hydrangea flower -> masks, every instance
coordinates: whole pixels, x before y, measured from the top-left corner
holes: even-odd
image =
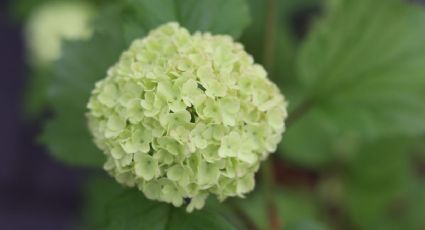
[[[88,38],[92,32],[89,22],[92,17],[94,11],[91,5],[85,2],[75,1],[53,2],[43,4],[34,11],[29,18],[25,30],[26,42],[30,52],[30,57],[33,62],[40,65],[46,65],[58,59],[61,53],[61,43],[63,39],[81,39]]]
[[[245,52],[241,44],[234,42],[230,36],[214,36],[208,33],[196,33],[192,35],[176,23],[167,23],[152,31],[147,37],[134,41],[128,50],[124,52],[118,62],[109,69],[106,78],[96,83],[88,104],[88,121],[96,144],[105,153],[107,160],[104,167],[118,182],[128,186],[137,186],[148,198],[171,203],[175,206],[181,206],[186,203],[188,211],[202,208],[209,194],[215,194],[221,201],[231,196],[242,197],[255,187],[254,174],[259,168],[260,162],[276,149],[285,128],[284,121],[287,115],[286,108],[287,103],[277,87],[267,78],[267,74],[263,67],[254,63],[252,57]]]

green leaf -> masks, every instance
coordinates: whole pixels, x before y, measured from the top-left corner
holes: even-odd
[[[15,0],[8,6],[8,10],[12,17],[17,20],[21,20],[20,21],[25,19],[29,16],[31,12],[39,6],[46,3],[47,2],[51,2],[54,0]]]
[[[45,111],[45,107],[47,103],[47,90],[48,84],[52,77],[51,71],[46,68],[36,68],[34,67],[32,71],[28,74],[27,83],[25,87],[24,94],[23,103],[24,111],[26,118],[31,119],[36,119],[40,117]]]
[[[196,211],[191,214],[186,213],[183,209],[175,209],[170,207],[171,210],[169,214],[171,217],[168,223],[168,229],[173,230],[187,230],[185,229],[210,230],[208,229],[215,230],[213,229],[222,230],[220,229],[226,230],[237,229],[222,216],[218,213],[211,211],[207,209],[206,210]]]
[[[243,0],[228,0],[174,1],[168,0],[164,1],[130,0],[129,1],[108,5],[100,14],[94,22],[95,33],[89,41],[66,41],[63,46],[62,57],[56,64],[54,72],[53,82],[49,87],[49,101],[53,110],[55,117],[47,126],[42,139],[57,158],[69,164],[99,167],[104,160],[102,154],[94,145],[87,128],[85,116],[87,102],[95,83],[106,76],[106,72],[118,59],[121,52],[126,49],[132,40],[136,38],[141,38],[150,30],[163,23],[176,20],[193,31],[198,30],[207,30],[213,33],[227,33],[237,37],[249,21],[249,17],[247,7]]]
[[[298,192],[292,191],[293,192],[278,193],[279,195],[277,201],[278,209],[282,219],[284,223],[284,229],[293,230],[322,230],[329,229],[322,222],[320,219],[318,207],[312,198],[308,198],[308,196],[302,192]]]
[[[103,154],[96,148],[89,133],[86,123],[85,115],[87,102],[92,88],[94,87],[94,83],[105,75],[107,69],[114,63],[124,47],[124,41],[110,37],[105,37],[96,33],[90,41],[70,41],[64,43],[63,51],[64,55],[58,62],[56,66],[53,82],[49,89],[49,100],[53,109],[55,116],[46,127],[42,139],[47,145],[50,151],[54,156],[68,164],[74,165],[93,166],[100,167],[104,160]]]
[[[358,148],[362,143],[363,137],[356,133],[352,132],[342,132],[327,115],[320,107],[315,107],[291,126],[280,144],[279,149],[280,153],[288,160],[303,167],[312,168],[322,168],[326,166],[331,166],[332,164],[350,162],[355,155]]]
[[[134,189],[124,189],[111,179],[103,178],[96,178],[87,182],[85,211],[86,219],[89,229],[108,229],[112,230],[119,229],[129,229],[176,230],[196,229],[194,230],[237,229],[214,209],[205,208],[205,209],[191,213],[186,213],[185,209],[178,209],[167,204],[146,199],[141,192]]]
[[[284,155],[286,159],[297,164],[310,168],[316,168],[325,165],[333,160],[335,156],[335,146],[332,137],[335,137],[335,129],[332,123],[325,119],[319,111],[312,111],[304,116],[296,123],[291,126],[288,132],[284,137],[279,147],[280,153]],[[311,132],[306,132],[307,129]]]
[[[70,165],[76,165],[90,167],[100,167],[106,159],[104,156],[93,143],[91,136],[85,127],[85,122],[84,114],[80,114],[66,109],[67,114],[58,115],[47,124],[41,139],[43,143],[47,144],[49,151],[55,158],[64,162]]]
[[[374,224],[368,226],[364,226],[360,229],[371,230],[393,230],[416,229],[424,229],[425,225],[425,221],[423,217],[423,213],[425,212],[425,185],[424,181],[417,181],[407,188],[410,190],[404,194],[396,203],[391,206],[389,211],[387,215],[381,218]]]
[[[377,229],[376,226],[380,226],[385,218],[390,218],[391,208],[397,205],[403,196],[408,192],[409,185],[412,179],[409,167],[409,142],[399,138],[393,138],[369,143],[363,146],[359,151],[351,166],[348,167],[348,172],[345,178],[345,192],[343,200],[344,205],[347,209],[348,214],[351,220],[361,229]]]
[[[285,88],[284,92],[285,94],[288,86],[287,82],[292,82],[294,77],[294,56],[299,45],[299,42],[295,33],[294,18],[299,12],[308,8],[318,6],[320,1],[321,0],[286,0],[284,1],[276,1],[276,21],[275,36],[272,40],[275,42],[274,47],[274,62],[271,70],[268,70],[271,79],[283,88]],[[267,1],[248,0],[251,16],[255,19],[244,32],[241,38],[241,40],[248,52],[254,56],[256,61],[263,64],[264,40],[264,34],[266,31],[266,23]]]
[[[183,26],[187,28],[192,32],[199,31],[207,31],[216,34],[227,34],[237,38],[241,35],[243,30],[249,24],[250,20],[248,11],[248,7],[244,0],[165,0],[161,1],[139,0],[130,0],[136,13],[137,20],[146,28],[153,28],[170,21],[177,21]]]
[[[9,2],[9,5],[7,6],[7,10],[12,17],[14,19],[19,21],[20,22],[26,20],[32,12],[40,6],[44,4],[48,4],[56,2],[73,1],[75,0],[16,0]],[[84,3],[85,2],[89,2],[94,5],[99,6],[106,4],[104,3],[109,3],[119,1],[121,0],[84,0]]]
[[[82,216],[82,221],[85,228],[83,229],[97,229],[108,221],[106,214],[107,204],[113,199],[126,190],[126,188],[120,185],[102,173],[102,175],[93,175],[88,178],[85,182],[83,188],[83,205],[81,210]]]
[[[425,131],[425,77],[425,31],[423,27],[425,20],[425,10],[400,0],[378,1],[358,0],[360,1],[343,1],[336,5],[325,17],[318,21],[308,38],[302,46],[297,62],[297,74],[300,87],[292,91],[307,92],[303,95],[290,94],[288,100],[292,102],[291,111],[299,105],[300,97],[306,101],[308,118],[297,120],[295,126],[289,127],[280,149],[283,155],[305,165],[323,165],[332,161],[339,153],[334,151],[335,147],[333,143],[343,142],[349,136],[361,137],[361,139],[370,139],[400,135],[415,136]],[[304,137],[309,137],[304,142],[300,141]],[[304,156],[297,160],[297,155]]]
[[[425,93],[423,89],[425,85],[425,32],[422,28],[425,21],[425,10],[408,4],[400,0],[380,1],[349,1],[333,12],[317,26],[303,46],[298,62],[301,83],[311,91],[310,98],[321,106],[341,129],[357,131],[372,137],[393,134],[417,134],[425,131]]]
[[[423,217],[423,213],[425,213],[425,182],[424,178],[419,178],[411,187],[410,191],[407,195],[408,203],[407,201],[408,209],[404,218],[407,223],[411,226],[411,229],[421,229],[425,228],[425,220]]]
[[[320,219],[319,210],[317,205],[313,199],[311,194],[307,194],[303,191],[299,191],[277,190],[275,194],[275,199],[279,218],[283,223],[283,229],[296,230],[323,230],[328,229],[322,222]],[[267,211],[265,210],[266,204],[262,190],[258,190],[251,194],[244,200],[238,200],[237,203],[241,208],[254,222],[259,229],[268,229],[268,222]]]

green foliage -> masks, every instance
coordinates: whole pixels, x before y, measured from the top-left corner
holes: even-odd
[[[280,150],[287,160],[299,163],[312,168],[325,165],[330,162],[335,158],[336,150],[334,144],[335,130],[334,125],[322,115],[324,114],[317,111],[312,111],[300,118],[300,120],[291,127],[286,134],[281,144],[284,146],[284,150]]]
[[[344,202],[349,215],[354,223],[358,224],[363,229],[371,229],[382,224],[380,221],[385,217],[391,215],[387,212],[391,205],[396,206],[398,201],[406,191],[409,185],[409,155],[408,153],[409,143],[398,138],[392,138],[394,139],[382,140],[373,143],[365,144],[358,152],[353,162],[350,166],[345,181],[345,193]]]
[[[360,136],[364,138],[376,138],[395,135],[417,135],[425,132],[425,90],[425,32],[422,28],[425,21],[425,10],[412,6],[398,0],[384,1],[346,1],[334,9],[317,24],[302,46],[297,63],[298,78],[300,86],[299,91],[305,95],[289,95],[289,99],[295,102],[301,101],[299,97],[307,102],[307,112],[315,114],[301,120],[288,130],[282,149],[283,154],[299,163],[309,165],[322,165],[330,160],[324,156],[335,155],[329,151],[338,140],[347,136]],[[322,140],[330,145],[323,145],[313,151],[305,147],[312,140]],[[307,136],[310,138],[302,143],[288,140],[300,140]],[[321,128],[323,118],[329,126]],[[311,131],[311,125],[320,129]],[[302,105],[294,103],[292,109]],[[312,157],[299,157],[308,155]]]
[[[248,12],[248,8],[244,0],[167,0],[161,1],[139,0],[129,0],[134,7],[132,8],[136,16],[136,21],[140,22],[146,29],[151,29],[170,21],[177,21],[181,25],[188,29],[192,32],[197,31],[208,31],[214,34],[227,34],[236,38],[239,37],[243,29],[248,25],[250,20]]]
[[[310,95],[314,101],[322,102],[324,108],[341,128],[358,131],[365,135],[373,136],[387,134],[414,134],[423,132],[425,126],[423,122],[417,122],[424,119],[425,106],[422,102],[424,97],[423,88],[425,81],[423,74],[425,67],[425,31],[421,30],[425,19],[425,15],[422,9],[411,7],[397,0],[383,1],[356,1],[345,5],[320,24],[305,43],[300,55],[299,63],[300,79],[305,87],[310,87]]]
[[[15,20],[20,21],[25,21],[29,16],[32,12],[34,10],[41,5],[46,4],[48,4],[54,2],[71,2],[76,0],[13,0],[15,1],[10,1],[8,8],[9,13]],[[89,2],[98,5],[103,4],[106,2],[110,3],[118,0],[80,0],[80,2]]]
[[[214,209],[208,208],[190,214],[186,213],[184,209],[178,209],[166,204],[149,200],[144,197],[140,192],[135,189],[124,189],[110,179],[99,177],[88,180],[85,197],[86,201],[86,206],[84,207],[86,219],[86,229],[128,229],[177,230],[195,229],[200,230],[212,230],[216,229],[224,230],[237,229],[228,220]]]
[[[415,181],[410,187],[409,185],[409,191],[404,197],[407,201],[408,210],[406,210],[405,214],[401,214],[402,220],[403,225],[408,227],[412,229],[423,229],[425,226],[425,221],[423,217],[423,213],[425,213],[425,183],[424,178],[420,178]]]
[[[294,56],[296,53],[300,42],[297,38],[295,31],[296,29],[293,21],[298,12],[307,8],[319,6],[320,4],[320,0],[286,0],[284,1],[276,1],[276,24],[274,28],[276,31],[276,38],[274,40],[275,51],[274,52],[274,61],[272,69],[268,71],[272,80],[278,83],[281,83],[285,93],[289,85],[283,83],[293,82],[294,74]],[[249,0],[250,10],[253,19],[250,25],[244,32],[241,38],[242,43],[245,45],[247,51],[254,56],[255,60],[260,63],[264,62],[263,57],[266,27],[265,29],[267,10],[267,1]]]
[[[83,205],[82,209],[83,225],[85,229],[95,229],[104,224],[108,222],[106,214],[107,206],[112,199],[125,191],[125,188],[114,182],[114,180],[102,174],[103,175],[94,175],[87,179],[84,184],[83,191]]]
[[[372,142],[364,145],[359,149],[353,162],[347,170],[344,180],[344,187],[345,191],[342,201],[348,215],[354,226],[359,229],[420,229],[425,226],[425,222],[419,213],[423,213],[425,197],[423,191],[423,179],[416,178],[414,174],[414,168],[411,167],[411,160],[409,152],[412,145],[412,141],[403,140],[403,138],[391,138]]]
[[[25,92],[23,100],[23,105],[26,118],[31,119],[40,117],[44,111],[47,100],[47,88],[52,77],[51,71],[45,68],[34,68],[28,76],[27,83],[25,87]]]
[[[204,0],[197,4],[190,1],[160,1],[132,0],[127,2],[110,6],[105,9],[95,21],[96,32],[89,41],[69,41],[64,43],[63,50],[63,57],[57,63],[54,70],[54,77],[53,82],[49,88],[49,100],[55,116],[47,126],[43,138],[53,155],[69,164],[99,167],[104,160],[101,153],[95,148],[86,126],[86,106],[90,93],[96,81],[106,76],[107,69],[118,60],[120,54],[135,37],[141,37],[156,26],[168,21],[179,21],[182,25],[194,30],[207,30],[213,33],[227,33],[237,36],[250,20],[243,0],[220,1]]]
[[[59,1],[57,0],[14,0],[9,6],[9,11],[12,16],[17,20],[23,20],[29,16],[33,10],[37,8],[40,5],[49,2]]]
[[[63,51],[65,55],[58,62],[55,71],[54,83],[50,86],[49,93],[49,97],[52,108],[55,113],[55,117],[48,123],[42,138],[49,148],[50,152],[56,157],[66,163],[74,165],[94,166],[99,167],[103,163],[104,159],[101,152],[94,146],[91,136],[88,131],[85,115],[87,101],[91,90],[96,80],[103,77],[109,66],[113,63],[124,47],[123,40],[116,39],[96,34],[90,41],[82,41],[66,42]]]
[[[283,229],[294,230],[322,230],[329,229],[321,222],[320,218],[319,209],[316,202],[311,195],[305,192],[296,190],[292,191],[280,190],[279,191],[275,191],[276,199],[275,198],[277,208],[278,216],[283,222]],[[247,214],[255,223],[259,229],[267,229],[268,225],[268,221],[265,198],[262,190],[258,190],[252,194],[245,200],[239,200],[238,203],[242,210],[245,210]]]

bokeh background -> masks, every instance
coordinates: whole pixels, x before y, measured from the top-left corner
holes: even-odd
[[[22,24],[11,16],[9,11],[12,0],[1,0],[0,5],[0,69],[2,70],[0,88],[1,107],[0,112],[0,166],[0,229],[75,229],[78,219],[78,211],[80,207],[80,195],[79,188],[82,182],[81,177],[83,170],[76,168],[70,168],[52,158],[37,141],[37,137],[40,132],[42,125],[42,121],[28,121],[23,112],[23,97],[28,78],[29,69],[27,63],[23,34]]]
[[[42,115],[42,119],[36,120],[28,120],[23,112],[22,103],[25,88],[28,82],[29,73],[23,36],[22,22],[11,16],[9,11],[12,0],[0,2],[0,99],[1,103],[0,114],[0,229],[73,229],[79,224],[82,195],[81,188],[87,172],[83,169],[68,167],[51,157],[37,141],[37,136],[40,132],[45,118],[50,117],[48,113]],[[319,176],[319,172],[295,166],[278,158],[275,164],[278,183],[284,186],[292,186],[315,187]],[[322,13],[320,7],[314,5],[291,15],[291,23],[298,37],[302,38],[308,29],[312,18]],[[424,170],[423,165],[418,165],[418,170],[423,176]],[[339,219],[339,210],[329,210]],[[329,187],[333,188],[332,180],[329,180]],[[333,196],[331,192],[326,192],[329,196]],[[425,4],[425,0],[417,1]],[[425,213],[421,214],[425,219]]]

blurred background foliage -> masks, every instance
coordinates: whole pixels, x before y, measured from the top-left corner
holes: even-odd
[[[98,12],[93,21],[94,35],[88,40],[63,41],[62,58],[46,67],[32,66],[28,85],[27,114],[30,119],[46,121],[47,125],[41,138],[54,156],[69,165],[91,167],[94,175],[88,178],[84,188],[85,204],[82,213],[85,225],[91,229],[270,229],[270,218],[277,218],[283,229],[311,230],[332,229],[425,229],[425,143],[425,8],[419,4],[401,0],[270,0],[266,1],[248,0],[170,0],[158,1],[138,0],[112,1],[92,0]],[[134,38],[143,37],[151,29],[167,21],[178,21],[190,30],[210,31],[215,34],[229,34],[242,43],[257,62],[264,64],[269,71],[270,78],[278,84],[290,102],[288,127],[278,151],[272,156],[275,188],[273,193],[276,206],[276,217],[268,216],[263,180],[259,177],[257,189],[245,199],[233,199],[221,205],[212,199],[206,209],[190,215],[179,209],[147,200],[137,191],[122,188],[100,171],[103,160],[102,154],[94,146],[85,125],[85,108],[87,99],[95,81],[104,77],[107,68],[113,64]],[[17,20],[25,21],[33,10],[48,0],[18,0],[12,5],[11,12]],[[45,113],[53,114],[53,119],[46,119]]]

